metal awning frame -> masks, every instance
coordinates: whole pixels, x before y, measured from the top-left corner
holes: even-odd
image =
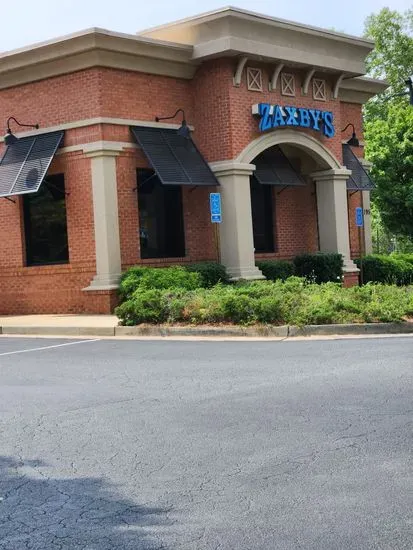
[[[48,170],[55,155],[62,142],[64,135],[64,131],[61,131],[55,146],[50,153],[50,158],[42,168],[43,175],[35,190],[29,190],[14,192],[13,191],[24,168],[37,141],[40,136],[44,136],[49,134],[40,134],[20,139],[17,144],[22,140],[32,140],[32,142],[18,171],[10,187],[9,193],[1,194],[0,198],[4,198],[14,203],[17,202],[9,197],[33,193],[39,189],[45,178]],[[8,145],[3,155],[0,160],[0,168],[6,157],[10,147],[14,147],[18,145],[14,144],[12,145]],[[56,132],[50,132],[51,134]]]
[[[153,128],[151,130],[157,130],[162,140],[162,144],[167,148],[182,172],[186,178],[187,182],[165,182],[155,163],[151,157],[150,153],[147,152],[146,148],[139,138],[138,133],[133,130],[143,128],[138,126],[131,127],[132,133],[145,155],[154,171],[158,177],[162,185],[174,185],[191,187],[191,191],[198,187],[216,186],[220,186],[220,184],[210,168],[208,163],[199,150],[192,138],[181,138],[188,142],[189,142],[196,152],[198,157],[203,164],[212,174],[215,181],[213,184],[206,184],[194,182],[186,169],[184,164],[176,154],[173,147],[169,141],[167,132],[176,131],[175,129]]]

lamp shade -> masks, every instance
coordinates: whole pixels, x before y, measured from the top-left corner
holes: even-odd
[[[15,135],[10,132],[12,131],[8,131],[4,137],[4,142],[7,146],[15,144],[18,140],[18,139]]]
[[[355,147],[359,147],[359,141],[354,131],[352,135],[352,136],[347,142],[348,145]]]
[[[187,125],[185,120],[183,120],[182,123],[181,127],[177,130],[178,135],[187,139],[191,138],[190,137],[190,130],[188,126]]]

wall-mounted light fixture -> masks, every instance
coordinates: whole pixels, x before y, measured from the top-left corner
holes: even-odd
[[[360,145],[358,138],[357,138],[354,125],[351,123],[350,123],[341,131],[344,132],[346,131],[348,127],[352,127],[353,132],[352,135],[352,136],[347,142],[348,145],[356,147],[359,147]]]
[[[12,145],[17,142],[19,138],[14,135],[11,130],[10,126],[10,122],[13,121],[19,126],[22,127],[26,127],[30,128],[39,129],[39,125],[37,124],[31,125],[33,124],[23,124],[19,122],[13,117],[9,117],[7,121],[7,128],[6,133],[4,137],[4,141],[7,146]]]
[[[182,120],[181,127],[177,130],[177,134],[184,138],[189,139],[190,137],[190,130],[186,122],[184,110],[182,109],[178,109],[175,113],[174,115],[167,117],[156,117],[155,120],[157,122],[164,120],[169,120],[174,118],[179,114],[177,113],[182,113]]]

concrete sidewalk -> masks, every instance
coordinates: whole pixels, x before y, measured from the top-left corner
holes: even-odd
[[[198,326],[184,325],[180,326],[158,325],[146,325],[130,327],[118,326],[119,320],[115,315],[94,315],[50,314],[46,315],[0,316],[0,334],[9,335],[64,336],[131,337],[219,337],[224,338],[233,337],[266,338],[282,339],[294,337],[329,336],[356,336],[398,334],[413,334],[413,322],[393,323],[379,323],[336,325],[315,325],[300,327],[286,325],[282,326],[233,326],[229,325],[217,326]]]

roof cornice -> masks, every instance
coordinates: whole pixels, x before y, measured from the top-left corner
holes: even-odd
[[[16,50],[0,54],[0,90],[5,88],[73,72],[96,66],[109,67],[189,79],[193,77],[197,64],[192,58],[193,47],[186,45],[178,44],[120,33],[116,33],[98,28],[93,28],[76,33]]]
[[[340,85],[339,97],[340,101],[344,102],[364,104],[372,97],[385,91],[390,85],[385,81],[371,78],[362,76],[364,77],[357,77],[343,80]]]
[[[374,42],[371,40],[356,36],[338,32],[322,28],[271,16],[231,6],[227,6],[219,9],[214,10],[166,24],[139,31],[137,35],[146,37],[155,36],[178,27],[191,27],[230,16],[255,22],[263,22],[271,26],[313,35],[318,36],[323,36],[332,40],[357,44],[373,50]]]
[[[250,59],[262,60],[268,62],[292,64],[297,66],[337,73],[344,73],[348,77],[362,75],[366,73],[365,58],[375,46],[373,42],[365,39],[288,21],[230,7],[141,32],[139,36],[194,46],[193,59],[198,61],[225,56],[246,56]]]

